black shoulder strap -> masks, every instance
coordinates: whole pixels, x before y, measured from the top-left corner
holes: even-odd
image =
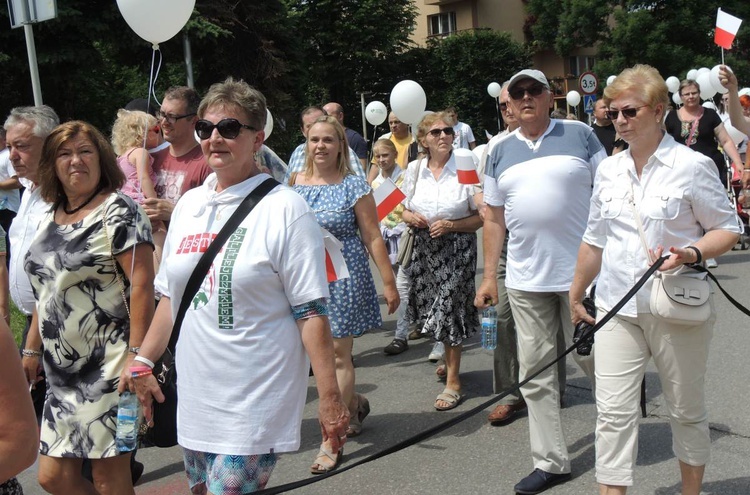
[[[699,265],[689,267],[699,272],[705,273],[716,285],[719,289],[726,297],[735,307],[746,315],[750,316],[750,310],[749,310],[737,301],[728,293],[722,287],[717,279],[709,270],[704,267]]]
[[[180,329],[187,310],[205,277],[213,261],[220,250],[232,234],[255,206],[273,189],[280,184],[274,178],[268,178],[245,197],[238,207],[218,233],[216,237],[208,247],[197,263],[187,283],[174,323],[169,343],[169,348],[174,349],[179,337]]]

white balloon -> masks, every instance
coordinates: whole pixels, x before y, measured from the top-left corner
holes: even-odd
[[[616,76],[615,75],[611,75],[607,78],[606,83],[607,87],[608,86],[612,84],[616,78]]]
[[[744,140],[749,138],[745,134],[740,131],[733,126],[731,124],[729,120],[724,122],[724,126],[728,134],[736,146],[739,146]]]
[[[680,81],[677,77],[673,76],[671,76],[667,78],[665,82],[670,93],[675,93],[679,90]]]
[[[155,45],[173,38],[185,25],[193,12],[195,0],[117,0],[118,7],[123,17],[136,34],[145,40]]]
[[[698,75],[698,70],[696,69],[692,69],[687,72],[686,79],[695,81]]]
[[[408,124],[417,123],[422,117],[426,107],[426,96],[424,90],[417,82],[410,80],[405,80],[396,84],[391,92],[390,99],[391,109],[401,122]]]
[[[672,96],[672,100],[675,105],[678,106],[682,104],[682,100],[680,95],[678,92],[674,92]]]
[[[700,95],[701,99],[706,100],[710,99],[716,94],[716,90],[711,83],[710,78],[710,71],[701,73],[697,77],[696,82],[700,88]]]
[[[718,93],[723,94],[727,93],[728,89],[723,86],[719,78],[719,73],[720,65],[715,65],[710,71],[710,83]]]
[[[493,98],[497,98],[501,95],[502,88],[500,84],[496,82],[493,82],[488,85],[487,90],[488,94]]]
[[[388,113],[385,104],[379,101],[372,101],[366,106],[365,111],[365,116],[367,121],[373,126],[377,126],[383,123],[387,118]]]
[[[576,107],[580,102],[581,100],[581,95],[576,91],[571,91],[567,93],[566,98],[568,105]]]
[[[483,144],[476,146],[472,151],[477,159],[477,160],[481,161],[482,156],[486,147],[487,147],[487,144]]]
[[[702,106],[705,108],[709,108],[713,110],[717,110],[715,103],[711,100],[709,100],[704,102],[703,101]]]
[[[701,74],[710,72],[710,69],[706,67],[702,67],[697,70],[697,75],[700,76]]]
[[[267,119],[266,124],[264,128],[265,137],[264,138],[264,143],[269,138],[272,133],[274,126],[274,122],[273,117],[269,109],[267,107]]]

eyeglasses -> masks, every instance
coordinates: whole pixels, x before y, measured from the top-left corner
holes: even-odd
[[[170,124],[174,124],[178,120],[197,115],[194,113],[190,113],[182,115],[167,114],[157,110],[155,116],[158,121],[165,120]]]
[[[621,112],[626,119],[630,119],[636,117],[638,109],[649,106],[647,105],[642,105],[642,106],[630,108],[619,110],[608,110],[605,112],[608,119],[612,121],[616,121]]]
[[[445,133],[448,136],[453,136],[455,133],[453,127],[447,127],[443,128],[433,129],[427,132],[429,134],[434,137],[440,137],[441,133]]]
[[[215,124],[207,120],[198,120],[195,126],[195,130],[198,136],[202,141],[210,138],[213,132],[214,128],[218,130],[219,134],[226,139],[236,139],[242,128],[254,131],[258,130],[248,125],[243,124],[236,119],[232,118],[225,118]]]
[[[525,93],[528,93],[530,97],[537,97],[541,95],[545,89],[544,85],[538,84],[533,84],[526,87],[519,88],[515,88],[509,91],[509,96],[514,100],[520,100],[524,98]]]
[[[500,103],[499,106],[499,108],[501,112],[505,112],[507,109],[507,103]]]

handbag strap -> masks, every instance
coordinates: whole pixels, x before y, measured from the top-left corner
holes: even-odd
[[[646,256],[650,263],[654,262],[652,255],[648,248],[648,245],[643,227],[641,217],[635,201],[633,182],[632,176],[629,176],[630,180],[629,182],[630,192],[629,203],[631,207],[636,225],[639,234],[640,240]]]
[[[173,328],[168,347],[174,349],[178,340],[181,326],[187,310],[205,277],[214,259],[228,239],[256,205],[273,189],[280,184],[274,178],[268,178],[247,195],[217,234],[197,263],[186,285],[174,322]]]

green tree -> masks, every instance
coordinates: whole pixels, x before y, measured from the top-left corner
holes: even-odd
[[[593,45],[605,37],[608,31],[607,20],[612,13],[615,6],[621,2],[610,0],[528,0],[526,7],[529,14],[526,32],[531,36],[530,44],[533,49],[553,49],[559,55],[564,57],[569,55],[575,48]]]

